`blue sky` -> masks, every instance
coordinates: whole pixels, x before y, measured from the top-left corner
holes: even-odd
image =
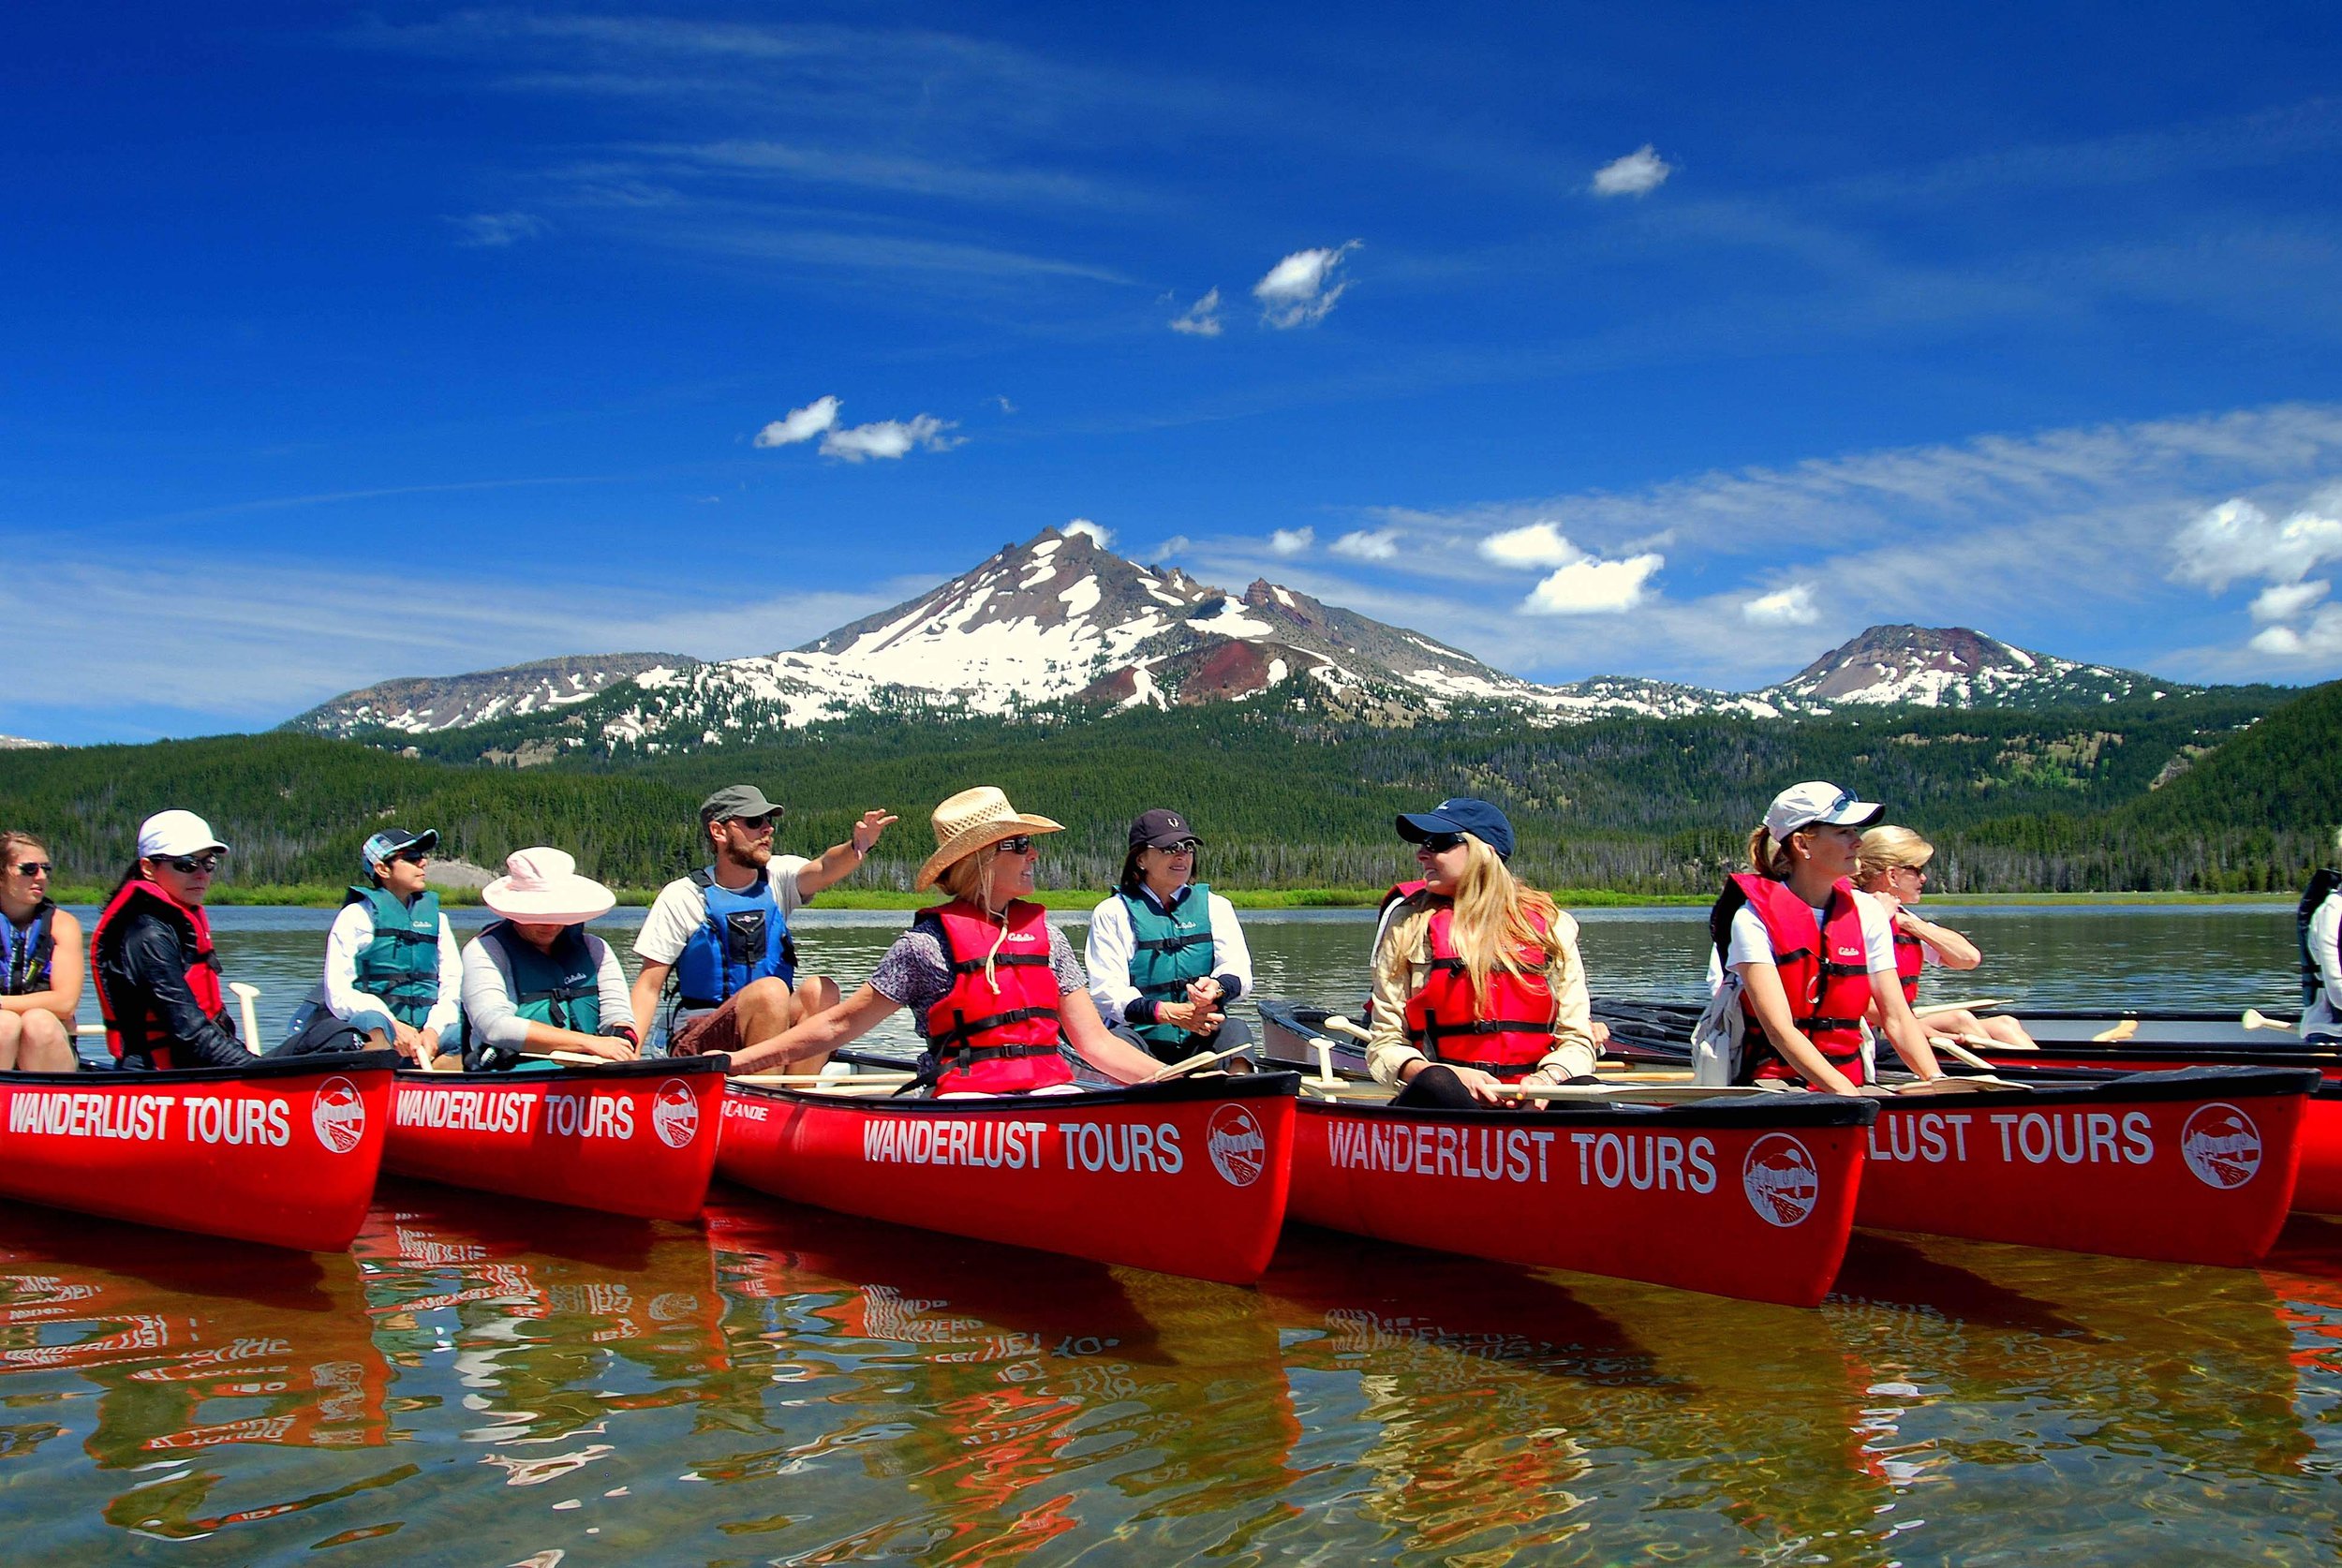
[[[351,686],[565,653],[648,648],[718,658],[788,647],[960,570],[1003,542],[1085,517],[1126,553],[1238,588],[1258,574],[1430,632],[1536,679],[1633,673],[1742,688],[1778,678],[1874,621],[1967,624],[2026,646],[2192,679],[2325,680],[2342,670],[2342,26],[2323,6],[1423,7],[426,5],[58,6],[17,11],[0,73],[8,222],[0,228],[0,544],[19,589],[0,731],[74,742],[260,727]]]

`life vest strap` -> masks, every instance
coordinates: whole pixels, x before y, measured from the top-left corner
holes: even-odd
[[[1186,933],[1168,937],[1137,940],[1134,945],[1134,951],[1175,954],[1192,947],[1207,945],[1213,939],[1209,931]]]
[[[1520,1033],[1551,1035],[1552,1020],[1477,1019],[1462,1024],[1445,1024],[1435,1018],[1427,1018],[1422,1030],[1424,1037],[1433,1042],[1449,1037]]]
[[[1047,954],[998,954],[988,960],[981,957],[952,961],[951,969],[954,974],[981,973],[987,968],[987,963],[993,967],[1024,968],[1044,968],[1051,966],[1052,960]]]
[[[958,1017],[952,1028],[934,1037],[930,1045],[940,1052],[948,1048],[959,1054],[972,1053],[979,1058],[988,1056],[1024,1056],[1053,1053],[1057,1048],[1054,1043],[971,1047],[962,1043],[971,1037],[993,1028],[1034,1019],[1058,1019],[1060,1015],[1056,1008],[1029,1007],[1014,1009],[972,1019]]]

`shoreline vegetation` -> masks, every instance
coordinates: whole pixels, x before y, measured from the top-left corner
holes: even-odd
[[[1927,906],[2035,906],[2056,907],[2127,906],[2274,906],[2292,903],[2291,895],[2268,893],[2061,893],[1930,894]],[[1231,889],[1214,885],[1238,910],[1372,910],[1380,904],[1384,888]],[[318,884],[222,885],[213,887],[206,902],[215,907],[338,908],[347,895],[347,887]],[[1611,908],[1707,908],[1712,895],[1640,894],[1585,888],[1547,889],[1563,910]],[[941,901],[940,893],[837,887],[823,893],[810,910],[917,910]],[[1035,898],[1052,910],[1088,910],[1107,895],[1104,888],[1041,889]],[[82,885],[55,889],[52,895],[65,906],[100,906],[111,891],[110,886]],[[444,908],[479,907],[478,888],[435,888]],[[656,898],[658,888],[616,888],[619,907],[646,907]]]

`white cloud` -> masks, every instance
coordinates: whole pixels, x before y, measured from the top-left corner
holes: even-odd
[[[1113,536],[1110,530],[1087,518],[1076,518],[1065,525],[1060,532],[1069,537],[1077,534],[1089,537],[1099,549],[1103,550],[1111,548]]]
[[[767,449],[800,443],[832,430],[837,424],[841,401],[836,395],[823,395],[808,405],[790,411],[784,419],[769,422],[757,433],[752,443],[757,449]]]
[[[1015,415],[1018,410],[1016,406],[1004,394],[994,394],[992,400],[1003,415]]]
[[[945,451],[963,443],[963,438],[946,436],[956,424],[923,413],[907,422],[889,420],[858,426],[830,430],[823,436],[820,450],[823,455],[858,464],[867,458],[898,459],[913,450]]]
[[[1149,555],[1149,560],[1158,562],[1185,554],[1191,547],[1193,542],[1186,535],[1173,535],[1157,544]]]
[[[2305,627],[2270,626],[2255,635],[2247,645],[2255,651],[2282,659],[2308,659],[2330,660],[2342,656],[2342,606],[2323,605]]]
[[[1282,331],[1322,321],[1349,286],[1346,280],[1327,287],[1329,276],[1362,242],[1354,239],[1337,247],[1302,250],[1284,257],[1254,287],[1253,292],[1262,304],[1264,322]]]
[[[2252,501],[2231,498],[2202,512],[2176,535],[2172,544],[2179,559],[2172,574],[2176,580],[2201,583],[2216,594],[2240,579],[2259,577],[2276,584],[2299,583],[2315,565],[2342,555],[2342,520],[2319,510],[2302,509],[2278,523]]]
[[[1648,579],[1664,565],[1664,556],[1652,553],[1613,561],[1586,558],[1562,567],[1541,581],[1521,605],[1526,612],[1541,614],[1573,614],[1620,613],[1642,603]]]
[[[1370,531],[1362,530],[1346,534],[1336,540],[1329,548],[1335,555],[1357,560],[1371,562],[1385,562],[1394,559],[1398,554],[1398,533],[1394,528]]]
[[[1168,324],[1171,330],[1184,334],[1215,337],[1222,334],[1223,325],[1220,316],[1221,296],[1216,285],[1181,314],[1172,318]]]
[[[1766,626],[1801,626],[1815,624],[1819,618],[1819,612],[1814,602],[1814,591],[1811,584],[1798,583],[1777,591],[1750,599],[1742,605],[1742,615],[1750,623]]]
[[[1485,558],[1504,566],[1549,568],[1565,566],[1583,559],[1585,553],[1572,542],[1550,521],[1539,521],[1487,536],[1478,542],[1478,553]]]
[[[1314,540],[1313,528],[1305,526],[1298,529],[1281,529],[1273,531],[1269,539],[1269,549],[1281,557],[1297,555],[1307,550]]]
[[[1667,180],[1673,170],[1660,156],[1653,144],[1647,143],[1636,151],[1618,158],[1597,170],[1592,180],[1592,189],[1595,194],[1606,197],[1628,195],[1640,197],[1655,189]]]
[[[2271,585],[2255,598],[2250,607],[2251,617],[2260,622],[2277,622],[2290,621],[2305,613],[2327,595],[2331,587],[2330,581],[2313,580],[2306,582]]]
[[[521,211],[497,214],[477,214],[447,218],[458,230],[457,245],[471,248],[504,248],[524,240],[541,237],[550,231],[550,225],[541,217]]]

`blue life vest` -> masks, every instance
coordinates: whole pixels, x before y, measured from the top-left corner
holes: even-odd
[[[797,952],[768,877],[761,872],[748,890],[734,892],[717,883],[713,867],[703,867],[689,879],[704,894],[707,914],[679,954],[674,971],[677,993],[683,1007],[701,1011],[718,1006],[760,978],[778,977],[786,984],[794,984]]]
[[[25,995],[49,990],[52,984],[52,964],[54,945],[53,916],[56,907],[53,901],[44,897],[22,930],[2,917],[0,922],[0,995]]]
[[[1154,1001],[1183,1002],[1190,983],[1210,976],[1215,949],[1210,926],[1208,885],[1193,882],[1169,912],[1163,911],[1145,895],[1118,894],[1126,909],[1134,938],[1129,980],[1141,996]],[[1168,1023],[1133,1025],[1134,1030],[1151,1047],[1185,1054],[1193,1043],[1204,1039]]]
[[[375,933],[355,957],[356,988],[383,1001],[394,1017],[412,1028],[422,1028],[439,995],[439,904],[436,893],[427,890],[418,895],[411,906],[380,886],[351,886],[344,904],[363,903],[370,907]]]

